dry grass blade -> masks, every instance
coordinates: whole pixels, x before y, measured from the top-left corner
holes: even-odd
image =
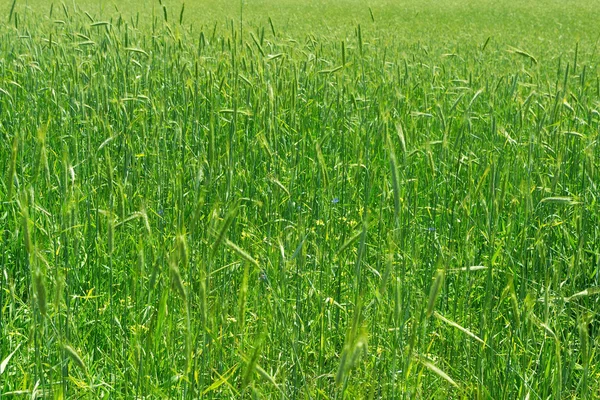
[[[187,298],[186,292],[182,277],[178,267],[175,260],[172,258],[170,265],[169,272],[170,270],[171,281],[174,287],[182,298],[182,299],[186,300]]]
[[[257,363],[260,355],[261,343],[258,343],[255,347],[251,357],[247,362],[246,368],[243,374],[242,381],[242,388],[245,388],[251,383],[253,374],[256,370]]]
[[[578,298],[596,295],[600,293],[600,286],[596,286],[598,287],[592,287],[579,292],[572,295],[566,298],[565,297],[565,301],[570,301],[574,300]]]
[[[238,211],[238,207],[234,207],[227,215],[214,241],[210,256],[211,260],[215,257],[217,250],[220,244],[224,241],[226,233],[229,228],[233,222]]]
[[[223,385],[227,385],[231,391],[232,389],[236,395],[240,394],[230,382],[230,378],[231,379],[238,368],[240,364],[236,364],[223,374],[221,375],[218,371],[214,370],[213,371],[219,378],[216,380],[202,392],[203,396],[210,392],[214,391]]]
[[[438,270],[435,276],[434,281],[431,287],[429,297],[426,315],[427,315],[427,318],[431,317],[435,307],[435,304],[443,283],[445,274],[443,270]]]
[[[427,359],[419,356],[417,358],[419,362],[431,371],[440,377],[445,380],[453,386],[457,388],[459,387],[457,383],[445,372],[434,364],[434,363]]]
[[[457,323],[446,318],[436,311],[434,311],[434,316],[443,322],[459,330],[464,333],[470,337],[483,344],[485,344],[483,340],[469,330],[463,327]]]
[[[47,316],[47,300],[46,289],[43,278],[42,272],[38,268],[34,274],[34,284],[38,307],[40,312],[44,317]]]
[[[536,58],[532,55],[525,51],[519,49],[513,48],[512,48],[508,50],[510,53],[513,53],[524,57],[530,60],[535,64],[539,63],[538,62]]]
[[[396,221],[398,220],[400,212],[400,189],[398,173],[398,165],[393,145],[389,136],[390,135],[386,135],[389,156],[392,181],[393,194],[394,198],[394,209]]]
[[[228,239],[225,239],[225,244],[243,259],[249,262],[257,267],[259,267],[259,262],[255,259],[249,254],[234,243]]]
[[[284,398],[288,398],[287,397],[281,387],[275,380],[273,376],[263,369],[260,365],[256,364],[255,368],[259,375],[269,382],[270,383],[280,392],[283,397]]]
[[[85,373],[87,373],[87,369],[85,364],[83,360],[77,351],[69,345],[64,344],[66,345],[63,345],[63,349],[65,353],[74,363],[79,368]]]
[[[7,199],[10,199],[12,195],[13,183],[15,179],[15,175],[17,155],[19,144],[19,139],[17,134],[13,138],[11,149],[11,155],[8,173],[7,177],[8,185],[8,192]]]
[[[14,355],[19,349],[20,348],[22,343],[20,343],[15,349],[15,350],[8,355],[0,364],[0,375],[2,375],[11,359]]]
[[[570,205],[574,205],[581,204],[581,202],[576,200],[572,197],[566,196],[555,196],[551,197],[547,197],[541,200],[540,203],[552,203]]]
[[[355,232],[338,250],[338,251],[335,253],[340,254],[349,247],[360,238],[363,233],[362,229]]]
[[[321,148],[321,147],[318,141],[316,141],[315,144],[315,149],[317,157],[317,158],[321,171],[323,182],[324,187],[328,186],[329,177],[328,179],[327,166]]]
[[[482,265],[475,265],[477,266],[473,266],[457,268],[449,269],[448,272],[472,272],[476,271],[485,270],[487,269],[487,267]]]

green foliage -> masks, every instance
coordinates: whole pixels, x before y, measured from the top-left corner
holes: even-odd
[[[34,0],[1,4],[7,23],[0,25],[0,341],[0,394],[49,398],[419,398],[587,398],[600,396],[600,365],[597,361],[600,281],[600,242],[599,175],[600,89],[597,65],[598,10],[589,5],[558,2],[474,2],[312,1],[300,6],[297,1],[193,2],[140,2],[123,10],[98,2],[52,5]]]

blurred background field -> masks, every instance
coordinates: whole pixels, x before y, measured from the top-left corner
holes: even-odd
[[[239,23],[240,9],[248,26],[266,25],[269,16],[284,35],[295,38],[310,34],[320,37],[340,39],[351,37],[357,24],[379,36],[389,36],[400,42],[411,43],[421,41],[427,43],[458,45],[482,44],[489,36],[502,45],[529,45],[563,51],[572,50],[574,43],[580,42],[582,46],[594,47],[600,31],[596,22],[600,12],[595,2],[565,1],[552,0],[519,2],[506,0],[494,1],[486,0],[400,1],[380,0],[376,1],[344,0],[334,2],[322,0],[295,1],[287,0],[226,1],[222,0],[185,2],[163,0],[173,21],[178,19],[181,8],[185,3],[184,21],[198,29],[212,29],[214,22],[225,26],[232,19]],[[126,18],[139,16],[141,24],[148,24],[153,16],[162,17],[162,6],[157,2],[138,1],[106,2],[85,0],[63,2],[68,8],[84,10],[95,16],[109,17],[121,14]],[[47,15],[54,4],[56,18],[61,18],[61,4],[37,0],[17,1],[17,11],[33,10],[38,16]],[[0,9],[4,15],[8,15],[12,1],[5,1]]]

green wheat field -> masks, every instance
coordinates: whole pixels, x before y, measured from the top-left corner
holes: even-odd
[[[600,69],[600,8],[597,1],[387,0],[187,0],[76,1],[8,0],[0,2],[0,399],[579,399],[600,398]]]

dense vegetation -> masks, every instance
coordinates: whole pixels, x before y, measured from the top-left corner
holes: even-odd
[[[590,6],[548,1],[533,6],[481,1],[468,3],[310,2],[266,1],[185,5],[176,2],[126,5],[15,3],[0,6],[4,21],[0,36],[0,397],[87,398],[440,398],[546,399],[600,397],[600,367],[597,361],[600,258],[599,171],[600,82],[597,67],[598,13]]]

